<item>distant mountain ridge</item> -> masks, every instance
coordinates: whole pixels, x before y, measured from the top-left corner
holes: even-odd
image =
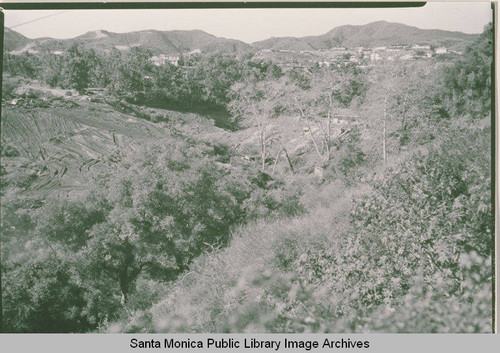
[[[329,49],[336,47],[361,47],[370,48],[401,44],[425,44],[457,49],[462,49],[468,44],[477,38],[480,34],[469,34],[440,30],[428,30],[397,23],[379,21],[364,25],[348,25],[337,27],[322,35],[302,37],[275,37],[249,44],[237,40],[218,37],[200,30],[179,30],[169,31],[147,30],[124,33],[115,33],[103,30],[91,31],[77,37],[63,40],[47,38],[30,39],[12,30],[5,28],[5,50],[18,52],[48,50],[64,50],[76,43],[80,43],[86,47],[101,52],[108,52],[114,48],[124,51],[129,50],[134,47],[139,47],[151,50],[155,54],[178,54],[198,49],[204,52],[212,52],[219,51],[235,53],[256,51],[262,49],[299,51]]]
[[[8,36],[6,31],[5,41],[10,44],[6,47],[7,51],[24,52],[22,51],[64,50],[70,47],[74,44],[79,43],[90,49],[94,49],[98,52],[108,52],[114,49],[125,51],[129,50],[134,47],[139,47],[150,50],[155,54],[177,54],[198,49],[204,52],[224,51],[225,52],[243,52],[252,50],[252,46],[241,41],[217,37],[200,30],[180,31],[182,30],[166,31],[148,30],[124,33],[115,33],[103,30],[90,31],[80,36],[69,39],[62,39],[45,38],[29,39],[14,31],[9,30]]]
[[[134,32],[122,33],[116,33],[100,30],[89,32],[76,38],[68,40],[68,43],[80,42],[87,46],[96,50],[109,50],[114,48],[123,49],[134,47],[139,47],[149,49],[155,54],[175,54],[199,49],[204,52],[212,52],[218,50],[233,52],[248,50],[251,46],[241,41],[217,37],[200,30],[194,30],[184,31],[180,30],[168,31],[147,30]]]
[[[450,48],[463,48],[469,43],[477,38],[479,34],[467,34],[460,32],[455,32],[440,30],[428,30],[402,24],[383,21],[379,21],[364,25],[355,26],[353,25],[348,25],[337,27],[322,35],[297,38],[291,37],[278,37],[252,43],[252,45],[261,49],[288,50],[298,51],[303,50],[311,50],[330,49],[336,47],[361,47],[372,48],[376,47],[403,44],[413,45],[416,44],[442,45]]]

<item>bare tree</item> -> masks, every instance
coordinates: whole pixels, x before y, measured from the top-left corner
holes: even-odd
[[[384,62],[373,68],[369,76],[369,81],[372,87],[369,91],[367,105],[367,114],[371,120],[374,119],[379,122],[381,127],[382,153],[382,159],[386,164],[388,157],[388,137],[391,130],[395,130],[397,125],[400,125],[402,130],[406,129],[405,121],[405,117],[408,110],[408,104],[410,100],[412,91],[412,80],[409,80],[407,74],[408,68],[404,63]],[[399,119],[401,123],[396,123]]]
[[[324,162],[330,161],[332,157],[331,147],[333,140],[339,137],[332,133],[334,119],[343,119],[353,116],[346,111],[353,97],[348,97],[349,87],[353,78],[353,73],[346,70],[338,70],[326,69],[319,74],[314,75],[311,80],[311,88],[305,90],[295,86],[288,86],[289,105],[292,111],[295,111],[307,125],[305,132],[309,137],[319,158]]]
[[[265,172],[266,159],[268,155],[268,146],[269,142],[268,129],[269,121],[280,114],[285,94],[283,87],[284,82],[281,80],[273,80],[269,79],[264,81],[258,82],[253,81],[234,84],[230,92],[231,103],[229,105],[229,109],[236,117],[240,117],[247,126],[257,126],[259,133],[259,144],[261,163],[261,171]]]

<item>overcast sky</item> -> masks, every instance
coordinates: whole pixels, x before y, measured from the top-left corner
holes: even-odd
[[[296,37],[323,34],[335,27],[348,24],[359,25],[381,20],[402,23],[426,29],[440,29],[470,33],[481,33],[484,25],[491,21],[491,9],[490,2],[473,2],[467,3],[445,2],[443,3],[429,3],[421,8],[393,9],[267,9],[247,10],[243,9],[207,10],[79,10],[65,11],[25,11],[5,10],[5,25],[30,38],[46,37],[61,38],[71,38],[93,30],[103,29],[113,32],[126,32],[149,29],[166,30],[181,30],[200,29],[217,36],[241,40],[249,43],[275,36],[292,36]]]

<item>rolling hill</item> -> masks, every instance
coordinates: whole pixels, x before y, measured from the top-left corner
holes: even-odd
[[[64,50],[76,43],[81,43],[86,47],[101,52],[108,52],[115,48],[123,51],[127,51],[134,47],[139,47],[150,50],[155,54],[176,54],[199,49],[203,52],[209,52],[220,51],[236,53],[252,50],[251,46],[241,41],[217,37],[200,30],[182,31],[163,31],[149,30],[125,33],[115,33],[102,30],[91,31],[77,37],[69,39],[61,40],[46,38],[35,39],[31,40],[13,31],[9,31],[9,37],[6,36],[6,42],[9,43],[8,50],[15,50],[19,52],[31,50]],[[14,35],[25,38],[24,42]]]
[[[461,50],[479,35],[439,30],[426,30],[402,24],[379,21],[365,25],[357,26],[349,25],[337,27],[322,35],[297,38],[293,37],[274,37],[250,44],[237,40],[217,37],[200,30],[181,30],[167,31],[147,30],[124,33],[115,33],[102,30],[91,31],[74,38],[62,40],[47,38],[30,39],[12,30],[5,28],[5,49],[19,53],[26,51],[58,50],[63,51],[76,43],[80,43],[99,52],[108,52],[114,48],[124,51],[137,47],[151,50],[154,54],[177,54],[191,51],[197,49],[207,53],[219,51],[233,53],[251,52],[261,49],[286,50],[295,51],[329,49],[335,47],[372,47],[403,44],[427,44]]]
[[[97,50],[108,50],[115,48],[126,50],[132,47],[139,47],[148,49],[157,54],[162,53],[169,54],[173,54],[191,51],[198,48],[204,52],[212,52],[218,50],[233,52],[251,49],[249,45],[240,41],[216,37],[200,30],[182,31],[178,30],[174,31],[162,31],[150,30],[126,33],[114,33],[101,30],[86,33],[79,37],[73,39],[67,40],[67,44],[71,44],[78,42]]]
[[[293,38],[287,37],[273,38],[253,43],[254,46],[263,49],[288,50],[294,51],[328,49],[335,47],[366,47],[371,48],[381,46],[404,44],[412,45],[415,44],[443,45],[449,48],[462,48],[479,36],[475,34],[469,34],[439,30],[426,30],[402,24],[383,21],[379,21],[365,25],[357,26],[349,25],[337,27],[333,29],[325,34],[318,36],[310,36],[299,38]]]
[[[31,40],[19,33],[8,28],[4,28],[4,50],[8,51],[12,51],[23,47],[27,45],[26,44],[30,42]]]

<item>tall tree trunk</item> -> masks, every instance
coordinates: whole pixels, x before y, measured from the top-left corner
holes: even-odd
[[[388,92],[386,89],[384,104],[384,108],[383,127],[383,158],[384,164],[385,164],[387,160],[386,149],[386,130],[387,110]]]
[[[283,151],[283,146],[279,151],[275,158],[275,159],[271,175],[274,175],[275,170],[277,163],[282,151]]]
[[[294,168],[290,158],[288,154],[286,149],[282,146],[275,158],[275,161],[273,166],[272,175],[274,175],[275,169],[280,156],[282,151],[284,152],[290,169],[293,175],[294,174],[295,174]]]
[[[321,159],[325,159],[324,158],[318,147],[316,140],[313,135],[313,133],[310,125],[308,122],[309,135],[314,145],[316,151],[318,155]],[[300,106],[301,105],[297,104],[297,107],[300,111],[302,118],[306,121],[307,118],[304,111],[303,110]]]
[[[121,299],[121,304],[122,306],[127,304],[129,291],[130,281],[128,274],[127,268],[120,273],[120,289],[122,294]]]
[[[402,115],[402,122],[401,129],[404,131],[406,128],[405,119],[406,107],[407,99],[409,94],[410,86],[408,86],[405,94],[403,102]]]
[[[292,174],[295,174],[294,168],[290,158],[288,154],[286,149],[283,147],[282,147],[285,153],[285,155],[287,159],[290,169],[292,172]]]
[[[140,272],[144,265],[137,266],[136,260],[134,252],[135,251],[134,247],[130,242],[128,238],[126,238],[123,244],[122,252],[120,258],[120,267],[117,272],[120,288],[122,295],[121,301],[122,305],[127,304],[130,291],[132,283],[136,280]]]
[[[330,145],[331,139],[331,108],[333,103],[332,102],[332,98],[330,94],[329,96],[329,104],[328,115],[327,134],[327,161],[330,161],[331,157]]]
[[[308,123],[309,135],[312,141],[316,151],[318,155],[321,159],[325,159],[324,158],[320,151],[315,138],[314,138],[312,130],[310,125]]]
[[[262,161],[261,166],[261,171],[263,172],[265,171],[265,167],[266,149],[266,128],[264,124],[261,131],[261,157]]]

